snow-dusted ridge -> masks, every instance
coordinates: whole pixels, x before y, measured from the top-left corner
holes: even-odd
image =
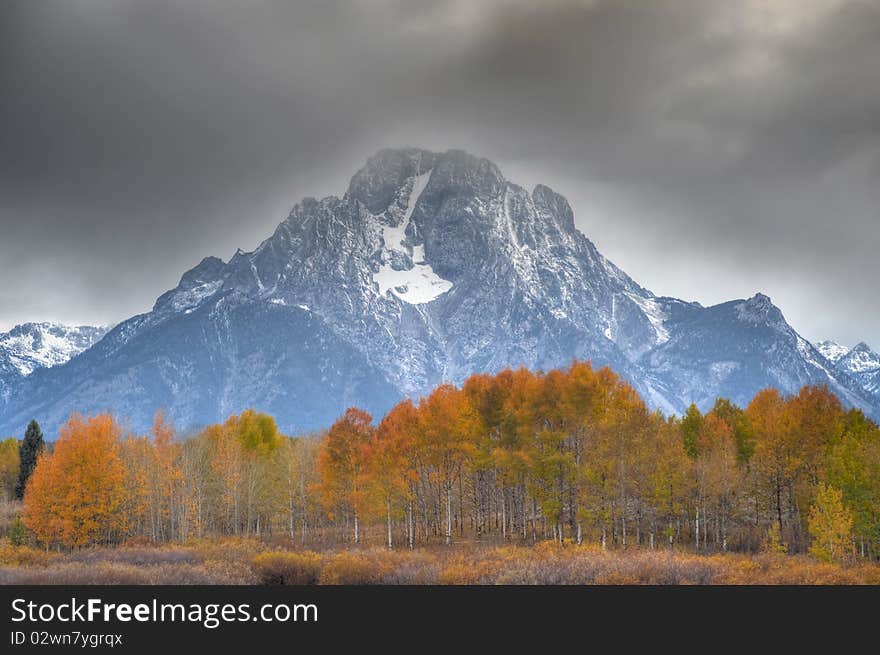
[[[833,340],[825,340],[815,343],[814,345],[819,352],[827,359],[831,362],[835,363],[847,354],[851,349]]]
[[[68,326],[60,323],[42,322],[17,325],[12,330],[0,334],[0,356],[7,360],[22,376],[28,376],[38,369],[49,368],[65,363],[96,343],[109,330],[111,326]]]
[[[861,342],[855,346],[844,356],[837,362],[848,371],[858,374],[872,372],[880,370],[880,354],[874,351],[864,342]]]
[[[837,371],[850,376],[868,393],[880,400],[880,355],[862,341],[852,348],[847,348],[832,340],[825,340],[814,345],[832,364]]]

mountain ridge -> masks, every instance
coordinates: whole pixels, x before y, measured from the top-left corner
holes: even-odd
[[[520,366],[548,370],[581,358],[612,367],[634,385],[652,407],[679,414],[692,402],[705,407],[721,394],[743,404],[764,385],[792,392],[804,384],[828,384],[845,402],[878,414],[873,399],[787,323],[780,309],[764,294],[707,307],[674,298],[656,296],[611,263],[576,226],[568,200],[543,184],[529,191],[505,179],[496,164],[457,149],[439,153],[414,148],[384,149],[366,161],[341,197],[304,198],[253,252],[237,251],[227,262],[210,256],[182,275],[179,284],[159,297],[151,311],[122,322],[93,347],[59,368],[40,371],[22,383],[0,412],[0,428],[9,430],[41,412],[51,430],[72,409],[89,412],[107,409],[129,418],[133,427],[146,426],[154,410],[164,406],[181,428],[212,422],[252,405],[275,414],[284,430],[299,431],[324,427],[351,403],[380,415],[402,397],[421,395],[442,381],[459,382],[470,373]]]
[[[65,363],[99,341],[109,330],[111,326],[68,325],[61,323],[44,321],[18,324],[7,331],[0,333],[0,407],[9,396],[15,386],[38,369],[49,368]]]
[[[834,364],[838,371],[853,378],[866,392],[876,398],[880,404],[880,355],[863,341],[850,348],[844,346],[832,340],[825,340],[816,345],[819,350],[827,352],[828,359]]]

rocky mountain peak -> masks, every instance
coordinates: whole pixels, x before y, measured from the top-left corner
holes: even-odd
[[[861,373],[872,372],[880,369],[880,355],[872,349],[864,342],[860,342],[855,346],[843,357],[838,361],[838,365],[853,373]]]
[[[814,344],[817,350],[827,359],[831,362],[835,363],[848,353],[851,349],[833,340],[823,340]]]
[[[396,198],[399,190],[408,179],[422,174],[432,169],[438,155],[429,151],[416,148],[401,148],[397,149],[384,149],[369,158],[364,166],[352,178],[345,197],[361,202],[372,214],[380,214],[386,210]]]
[[[776,327],[787,327],[784,318],[780,309],[773,304],[769,296],[759,292],[750,298],[739,303],[737,307],[737,314],[740,320],[753,324],[764,324]]]
[[[181,428],[213,422],[251,406],[273,413],[288,433],[328,426],[347,406],[358,405],[379,416],[402,397],[419,397],[442,381],[462,382],[469,374],[513,367],[548,370],[582,359],[613,368],[639,391],[651,407],[678,414],[693,401],[706,410],[721,395],[743,405],[760,389],[772,385],[790,394],[805,384],[830,384],[846,403],[878,410],[851,374],[838,374],[788,323],[766,294],[709,307],[651,294],[603,256],[576,227],[572,208],[563,196],[543,184],[529,191],[505,179],[496,164],[457,149],[439,153],[416,148],[394,148],[376,152],[353,177],[343,197],[304,198],[254,252],[237,251],[227,263],[210,256],[182,275],[179,285],[159,298],[152,312],[126,320],[105,339],[57,371],[0,386],[0,430],[17,430],[37,414],[50,431],[72,412],[115,411],[136,427],[148,425],[156,409],[163,406]]]

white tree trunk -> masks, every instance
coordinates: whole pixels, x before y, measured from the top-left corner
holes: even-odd
[[[408,514],[407,518],[408,530],[408,546],[410,550],[414,550],[414,532],[413,509],[413,504],[411,500],[408,505]]]
[[[446,545],[450,545],[452,541],[451,502],[451,483],[446,483],[446,505],[445,538]]]
[[[386,508],[387,510],[387,546],[389,550],[392,549],[392,533],[391,510],[391,503],[388,499]]]
[[[502,536],[504,541],[508,540],[507,539],[507,527],[506,504],[506,495],[505,490],[506,489],[502,488],[502,497],[501,501],[502,517]]]

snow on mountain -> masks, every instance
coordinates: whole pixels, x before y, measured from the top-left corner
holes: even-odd
[[[864,342],[860,342],[837,361],[838,365],[845,370],[855,374],[861,374],[868,373],[880,370],[880,355],[874,351]]]
[[[410,188],[402,220],[399,226],[383,225],[381,236],[383,247],[380,269],[372,275],[379,288],[379,293],[383,295],[389,291],[402,300],[411,304],[422,304],[430,302],[451,289],[453,284],[439,276],[425,260],[424,245],[409,245],[407,232],[412,230],[411,217],[419,198],[427,185],[431,170],[411,178],[408,183]]]
[[[652,294],[603,256],[575,226],[572,210],[565,198],[542,184],[529,191],[505,179],[495,163],[456,150],[439,153],[410,148],[382,150],[368,160],[341,197],[304,198],[254,252],[237,251],[228,262],[210,256],[182,276],[179,285],[158,298],[152,310],[121,323],[96,344],[62,367],[38,370],[9,388],[7,405],[0,407],[0,432],[19,431],[34,416],[52,430],[72,412],[114,411],[138,430],[148,426],[156,409],[163,407],[183,430],[216,421],[252,406],[275,415],[281,428],[291,433],[326,426],[351,404],[380,415],[403,397],[418,397],[443,381],[459,382],[472,373],[520,366],[545,370],[568,365],[575,357],[612,368],[632,383],[652,407],[679,414],[693,401],[705,410],[721,395],[745,405],[759,389],[771,385],[791,394],[805,384],[828,384],[848,404],[863,407],[876,417],[880,405],[851,376],[840,371],[786,322],[780,310],[763,294],[710,307]]]
[[[18,325],[8,332],[0,333],[0,356],[10,364],[23,376],[28,376],[36,369],[53,367],[64,363],[91,346],[104,336],[110,328],[105,326],[68,326],[56,323],[43,322]]]
[[[0,333],[0,416],[3,407],[23,380],[38,370],[55,367],[65,363],[93,345],[102,338],[109,328],[101,326],[68,326],[56,323],[43,322],[21,324],[4,333]]]
[[[816,345],[826,356],[834,365],[838,371],[853,378],[867,393],[871,395],[880,403],[880,354],[873,350],[865,343],[861,342],[851,349],[846,348],[832,341],[824,341]]]
[[[849,348],[833,340],[825,340],[814,344],[817,350],[827,359],[832,363],[836,363],[851,350]]]

